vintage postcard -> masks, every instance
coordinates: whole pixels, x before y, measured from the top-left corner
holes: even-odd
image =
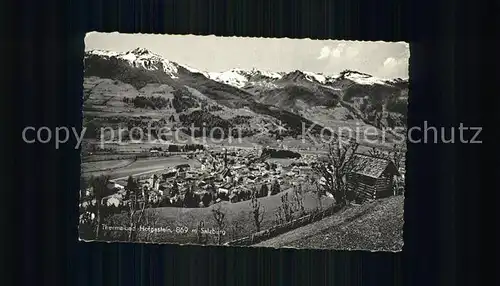
[[[83,112],[82,171],[81,175],[79,237],[85,241],[242,246],[254,247],[396,251],[402,250],[403,243],[406,137],[407,123],[409,44],[402,42],[377,42],[172,35],[101,33],[87,33],[85,40]]]

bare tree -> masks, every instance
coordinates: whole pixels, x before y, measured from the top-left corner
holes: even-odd
[[[157,209],[159,206],[159,202],[153,203],[149,202],[146,206],[144,212],[143,210],[142,220],[139,220],[138,225],[144,227],[150,231],[146,232],[143,238],[144,241],[150,242],[154,240],[156,234],[155,229],[158,225],[159,221],[161,217],[159,212]]]
[[[145,203],[140,201],[141,200],[136,197],[134,197],[129,203],[129,231],[128,240],[133,242],[136,238],[139,225],[140,220],[141,221],[144,214],[145,208]]]
[[[277,211],[276,209],[275,218],[275,225],[280,225],[284,223],[285,221],[282,214],[281,207],[278,207]]]
[[[155,233],[154,230],[156,228],[160,218],[159,212],[155,209],[157,205],[149,203],[145,201],[138,204],[139,208],[135,209],[134,207],[131,207],[129,213],[130,224],[129,235],[129,241],[141,240],[148,241],[152,241]],[[143,237],[139,237],[138,235],[142,227],[145,231]]]
[[[390,160],[390,156],[388,152],[384,152],[384,151],[378,148],[374,147],[372,147],[368,152],[368,154],[372,157],[384,159]]]
[[[96,178],[91,178],[90,183],[93,189],[93,193],[92,195],[95,200],[96,204],[96,218],[97,224],[95,233],[96,235],[96,239],[99,239],[102,234],[102,224],[104,215],[102,205],[102,200],[105,195],[107,191],[107,185],[109,182],[109,176],[103,175]]]
[[[208,235],[203,233],[204,222],[203,220],[199,222],[197,226],[197,243],[205,245],[208,241]]]
[[[393,149],[390,153],[390,158],[393,162],[398,171],[400,170],[404,161],[406,154],[406,144],[394,144]]]
[[[299,216],[301,216],[305,215],[304,200],[304,198],[302,194],[302,186],[300,185],[295,187],[294,186],[293,194],[294,210],[295,212],[299,212]]]
[[[239,237],[238,236],[241,232],[241,227],[240,223],[236,220],[233,220],[231,224],[231,229],[232,231],[231,236],[232,234],[232,239],[235,240]]]
[[[322,209],[322,200],[325,195],[325,188],[323,188],[317,181],[313,184],[315,184],[314,194],[316,195],[317,203],[317,211],[321,211]]]
[[[292,203],[289,201],[288,197],[288,193],[286,193],[281,196],[281,204],[277,209],[275,214],[276,218],[276,224],[278,225],[289,222],[293,219],[294,212],[294,208]]]
[[[392,161],[398,170],[400,169],[402,162],[403,164],[403,159],[405,158],[406,148],[405,144],[394,144],[392,150],[388,151],[384,151],[380,149],[375,147],[371,148],[368,152],[369,155],[373,157],[380,158]]]
[[[316,164],[313,168],[316,173],[323,177],[324,182],[323,186],[324,190],[330,192],[334,197],[336,203],[343,206],[348,203],[347,199],[348,199],[347,175],[359,168],[354,161],[354,156],[358,149],[359,145],[355,140],[351,140],[348,144],[337,142],[329,146],[327,161],[322,163]]]
[[[128,241],[134,241],[138,239],[138,233],[141,226],[145,228],[150,228],[153,230],[156,226],[158,222],[160,217],[158,212],[154,208],[158,206],[151,203],[147,195],[143,190],[141,193],[139,185],[136,180],[131,177],[129,177],[127,184],[127,193],[129,193],[128,212],[129,224],[129,228]],[[145,238],[146,240],[151,239],[150,235],[146,233]],[[148,211],[146,210],[151,209]]]
[[[261,224],[263,220],[265,211],[264,207],[261,204],[258,200],[256,195],[257,195],[255,190],[251,195],[251,199],[249,203],[251,210],[250,214],[253,219],[256,229],[258,233],[261,229]]]
[[[130,176],[127,181],[126,192],[126,196],[128,199],[128,214],[129,226],[128,241],[132,241],[134,237],[136,226],[136,215],[140,200],[138,199],[139,193],[139,187],[137,181]]]
[[[222,232],[225,231],[226,223],[226,214],[222,209],[220,205],[218,205],[218,206],[212,209],[212,214],[218,228],[217,243],[219,246],[222,242]]]

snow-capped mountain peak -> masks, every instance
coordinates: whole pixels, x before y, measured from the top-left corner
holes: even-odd
[[[230,85],[240,88],[244,87],[245,85],[260,82],[265,82],[267,83],[279,79],[283,76],[283,73],[266,71],[260,70],[253,68],[250,70],[246,70],[239,68],[234,68],[227,71],[221,72],[213,72],[209,73],[209,78],[216,81]]]
[[[326,83],[327,79],[323,74],[319,73],[307,72],[308,71],[304,72],[302,72],[306,75],[306,79],[310,80],[313,79],[318,82],[322,84]]]
[[[92,55],[106,57],[111,57],[120,55],[120,53],[112,51],[104,50],[92,49],[94,50],[90,50],[86,51],[87,56],[88,55]]]
[[[208,73],[210,79],[223,83],[234,86],[240,88],[241,88],[247,84],[249,80],[248,80],[247,76],[245,76],[242,70],[238,69],[232,69],[227,71],[219,73],[220,72],[214,72]]]
[[[388,84],[385,81],[378,78],[372,76],[368,74],[356,71],[349,70],[345,70],[340,73],[340,74],[336,79],[338,80],[347,79],[359,84],[363,85],[367,85],[380,84],[384,85]]]
[[[127,53],[132,53],[137,55],[141,55],[152,54],[150,51],[144,48],[142,48],[138,47],[138,48],[132,50]]]
[[[296,70],[285,74],[282,78],[284,80],[295,82],[302,81],[306,81],[314,83],[326,84],[328,81],[328,77],[324,75],[321,73],[317,73],[306,71]]]
[[[272,79],[279,79],[283,77],[284,73],[280,72],[276,72],[266,71],[258,70],[254,69],[254,72],[262,76]]]
[[[125,52],[120,53],[102,50],[91,50],[86,53],[89,55],[95,55],[103,57],[112,57],[128,62],[131,66],[139,68],[143,68],[147,70],[162,70],[168,75],[173,78],[177,78],[178,68],[178,64],[172,62],[165,59],[159,55],[155,54],[148,50],[144,48],[135,48],[135,49]]]

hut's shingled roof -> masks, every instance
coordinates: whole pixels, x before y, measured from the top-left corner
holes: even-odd
[[[374,178],[379,178],[385,170],[389,167],[393,168],[394,173],[398,173],[394,165],[390,160],[359,154],[355,154],[353,160],[354,158],[354,163],[356,167],[354,173]]]

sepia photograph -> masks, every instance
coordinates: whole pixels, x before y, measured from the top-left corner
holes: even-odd
[[[376,251],[399,252],[403,247],[406,139],[410,51],[408,42],[397,42],[227,37],[184,35],[101,33],[91,31],[85,38],[82,118],[81,159],[79,239],[87,242],[98,241],[165,244]]]

